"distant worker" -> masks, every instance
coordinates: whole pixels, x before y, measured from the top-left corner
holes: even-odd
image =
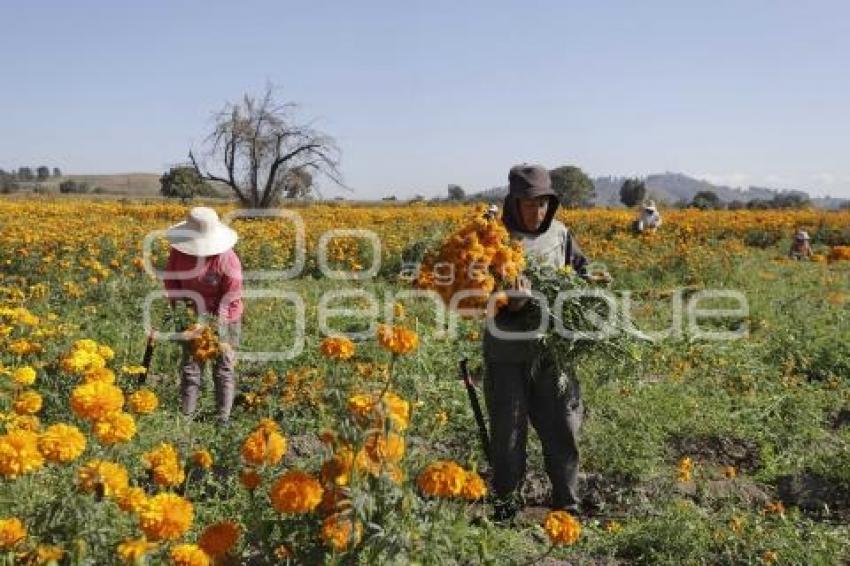
[[[795,235],[789,253],[789,257],[796,260],[811,259],[813,253],[810,244],[810,238],[808,234],[805,230],[799,229]]]
[[[654,201],[650,200],[643,207],[638,218],[633,224],[635,232],[640,233],[647,231],[653,233],[661,226],[662,222],[661,216],[656,207]]]
[[[489,220],[495,219],[499,215],[499,210],[498,206],[494,204],[490,204],[487,208],[484,214],[484,217]]]

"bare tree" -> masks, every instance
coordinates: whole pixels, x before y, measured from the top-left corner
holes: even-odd
[[[211,168],[202,168],[191,151],[188,156],[201,178],[229,185],[243,205],[261,208],[272,206],[291,184],[291,178],[305,174],[323,174],[337,184],[342,185],[339,169],[339,151],[333,138],[312,128],[309,124],[299,124],[293,116],[296,106],[291,103],[279,103],[275,101],[272,85],[268,85],[261,99],[246,94],[240,104],[229,103],[216,115],[214,130],[206,140]]]

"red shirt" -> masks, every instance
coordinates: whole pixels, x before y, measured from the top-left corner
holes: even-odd
[[[238,255],[231,249],[219,255],[201,258],[183,253],[171,247],[165,271],[166,273],[163,283],[172,304],[181,297],[175,297],[168,291],[185,290],[198,292],[203,300],[203,313],[216,314],[226,322],[240,321],[243,310],[242,291],[242,268]],[[181,272],[194,274],[189,278],[169,278],[168,275]],[[227,303],[221,304],[225,295],[229,295]],[[188,300],[194,306],[194,301],[184,297],[183,300]]]

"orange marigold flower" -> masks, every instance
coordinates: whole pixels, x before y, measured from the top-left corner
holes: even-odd
[[[549,537],[550,541],[553,545],[572,545],[579,539],[581,532],[581,525],[574,517],[565,511],[552,511],[547,514],[544,523],[544,529]]]
[[[94,368],[89,370],[84,373],[83,378],[83,383],[89,383],[97,381],[108,384],[114,384],[116,379],[115,374],[111,369],[104,367],[100,368]]]
[[[91,460],[82,466],[77,473],[78,484],[83,491],[90,492],[101,489],[104,496],[111,497],[118,494],[124,489],[128,487],[129,481],[129,477],[126,469],[119,464],[112,462],[101,460]]]
[[[419,488],[425,495],[443,497],[452,497],[460,495],[466,482],[466,473],[464,469],[456,463],[451,461],[437,461],[430,464],[422,471],[417,479],[417,484]]]
[[[461,492],[462,497],[469,500],[478,500],[484,497],[488,491],[485,483],[478,473],[474,471],[468,471],[466,474],[466,480]]]
[[[155,550],[158,546],[156,543],[150,542],[143,538],[127,540],[119,544],[117,549],[118,555],[124,564],[131,565],[135,565],[149,553]]]
[[[349,513],[335,513],[324,520],[322,524],[321,536],[323,541],[336,552],[342,552],[359,543],[362,537],[362,526],[359,521],[352,519]]]
[[[193,519],[193,505],[181,496],[171,493],[160,493],[148,499],[141,509],[139,515],[140,527],[148,539],[156,541],[163,540],[176,540],[185,534],[191,526]]]
[[[245,440],[242,447],[242,457],[248,464],[259,465],[266,464],[275,465],[280,462],[287,449],[287,439],[277,431],[277,424],[269,419],[264,419],[260,424]]]
[[[116,501],[119,507],[124,511],[130,513],[138,513],[146,502],[147,500],[147,496],[144,490],[139,487],[127,487],[120,490],[116,495]]]
[[[9,478],[14,479],[24,474],[36,471],[44,465],[44,459],[38,448],[38,434],[27,430],[14,430],[0,436],[0,475]]]
[[[38,438],[38,449],[48,461],[60,463],[67,463],[79,457],[85,449],[87,443],[86,438],[78,428],[72,425],[58,423],[47,428]]]
[[[347,360],[354,356],[355,350],[354,344],[349,338],[338,336],[326,337],[322,342],[320,346],[321,353],[326,357],[339,360]]]
[[[213,464],[213,458],[210,452],[205,449],[195,451],[192,455],[192,461],[199,467],[205,469],[210,469]]]
[[[31,385],[35,382],[37,374],[35,369],[30,366],[25,366],[15,370],[12,374],[12,379],[16,384],[28,386]]]
[[[229,521],[218,522],[205,528],[199,539],[198,545],[209,555],[214,558],[219,558],[225,556],[233,549],[237,542],[241,531],[240,526],[236,523]]]
[[[179,544],[172,548],[169,555],[174,566],[209,566],[211,562],[210,558],[204,550],[198,546],[193,544]]]
[[[272,505],[277,512],[291,514],[301,514],[309,512],[316,508],[321,501],[323,491],[320,482],[309,474],[296,470],[292,470],[279,477],[271,487],[270,494]]]
[[[354,454],[350,447],[344,446],[337,450],[333,457],[325,462],[322,466],[320,475],[321,481],[325,484],[332,484],[338,486],[346,486],[349,482],[351,469],[354,461]]]
[[[100,382],[90,382],[76,387],[72,392],[70,401],[71,407],[75,414],[81,418],[94,421],[101,420],[112,413],[120,411],[124,404],[124,396],[122,390],[113,385]]]
[[[240,481],[246,489],[252,490],[256,489],[262,481],[261,477],[257,471],[251,468],[246,468],[240,472]]]
[[[8,550],[13,548],[27,537],[27,530],[21,520],[15,517],[0,519],[0,549],[4,550]]]
[[[20,415],[32,415],[36,414],[41,410],[43,402],[40,394],[33,390],[28,390],[20,393],[15,400],[13,404],[13,408],[14,412]]]
[[[159,401],[155,393],[148,389],[144,388],[136,391],[129,396],[128,401],[131,410],[135,413],[142,415],[150,414],[156,410],[159,404]]]
[[[122,412],[116,412],[108,415],[104,418],[95,422],[93,429],[94,434],[100,442],[106,445],[128,442],[136,435],[136,425],[132,415]]]
[[[419,340],[418,336],[414,331],[398,326],[391,327],[387,325],[382,324],[378,326],[377,337],[379,344],[396,355],[403,355],[408,354],[415,350],[418,346]]]

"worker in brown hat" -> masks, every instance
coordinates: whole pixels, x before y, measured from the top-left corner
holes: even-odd
[[[540,438],[548,476],[552,484],[552,508],[578,512],[578,484],[579,455],[578,436],[583,414],[579,384],[571,367],[557,369],[553,358],[537,339],[515,339],[495,336],[488,325],[483,344],[486,376],[484,386],[490,425],[490,453],[495,501],[495,520],[509,520],[518,510],[518,489],[525,475],[527,430],[529,419]],[[554,218],[560,201],[552,188],[549,172],[543,166],[523,164],[511,168],[509,175],[509,193],[504,201],[502,219],[511,236],[522,243],[526,255],[535,255],[542,261],[556,268],[570,266],[580,275],[587,277],[588,260],[580,249],[571,230]],[[496,315],[493,324],[502,332],[527,332],[527,318],[522,311],[527,308],[530,291],[528,281],[520,276],[514,287],[526,296],[511,297],[509,304]],[[564,389],[558,388],[560,371],[570,372],[564,381],[570,385]]]

